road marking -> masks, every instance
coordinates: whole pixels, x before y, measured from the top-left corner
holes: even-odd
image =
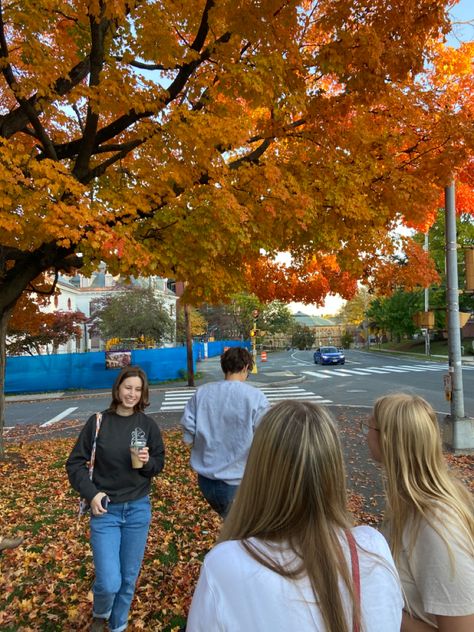
[[[437,370],[436,368],[422,367],[411,365],[400,365],[399,369],[400,368],[404,368],[408,371],[416,372],[420,372]]]
[[[447,367],[440,365],[430,364],[428,365],[385,365],[377,367],[350,368],[335,366],[330,369],[321,369],[318,371],[302,371],[302,373],[308,375],[321,379],[339,376],[343,377],[352,375],[357,376],[369,376],[375,374],[402,373],[434,371],[437,372],[442,371],[446,371]]]
[[[339,369],[335,369],[333,373],[335,373],[343,375],[369,375],[371,374],[364,369],[341,369],[337,368]]]
[[[279,387],[263,386],[260,389],[266,396],[270,403],[274,403],[284,400],[291,400],[312,401],[321,404],[331,404],[333,400],[325,399],[320,396],[298,386]],[[160,408],[160,412],[176,412],[183,411],[187,402],[195,392],[195,390],[186,392],[180,391],[166,391],[163,401]]]
[[[75,411],[78,407],[71,407],[49,420],[40,425],[40,427],[46,427],[51,425],[61,420],[68,415]]]
[[[386,369],[390,372],[397,373],[405,373],[409,372],[408,369],[404,368],[404,369],[401,368],[388,365],[384,365],[384,366],[380,368],[385,369]]]
[[[303,371],[304,374],[314,376],[321,379],[328,378],[330,377],[330,375],[326,375],[321,373],[322,372],[310,371]]]
[[[166,393],[166,394],[168,398],[177,400],[184,399],[188,399],[193,396],[194,392],[185,392],[183,393]]]

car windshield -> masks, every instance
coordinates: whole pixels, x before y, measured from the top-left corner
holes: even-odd
[[[338,353],[338,349],[335,347],[324,347],[320,349],[321,354],[323,354]]]

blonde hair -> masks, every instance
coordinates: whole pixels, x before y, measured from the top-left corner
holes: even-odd
[[[380,447],[385,473],[384,482],[388,507],[386,517],[390,532],[390,544],[395,561],[399,560],[402,549],[402,536],[407,524],[412,524],[408,545],[410,552],[415,543],[421,520],[426,520],[446,544],[454,573],[454,559],[448,539],[456,539],[469,556],[474,554],[474,521],[472,497],[466,488],[451,473],[443,456],[441,437],[435,412],[428,402],[419,396],[402,393],[396,393],[381,397],[375,403],[373,415],[375,427],[379,430]]]
[[[289,579],[308,576],[327,631],[348,632],[353,624],[346,621],[338,581],[341,577],[350,594],[356,619],[360,623],[360,613],[354,595],[351,571],[346,561],[340,541],[341,529],[350,529],[352,522],[346,507],[346,483],[343,456],[334,421],[326,409],[308,402],[284,401],[273,407],[266,413],[255,433],[242,482],[222,530],[219,541],[239,540],[251,556],[263,565]],[[266,555],[248,540],[253,537],[289,547],[294,554],[292,563],[285,566]]]

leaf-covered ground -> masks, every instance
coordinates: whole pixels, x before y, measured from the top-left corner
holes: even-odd
[[[5,552],[0,557],[0,628],[2,632],[55,631],[80,631],[88,629],[91,613],[91,587],[93,580],[92,556],[88,543],[88,526],[86,518],[77,524],[77,495],[70,490],[65,473],[64,464],[74,440],[52,437],[50,430],[41,435],[36,425],[8,432],[7,459],[1,463],[0,534],[24,534],[26,543],[20,548]],[[219,529],[220,521],[201,499],[194,474],[188,466],[189,455],[177,430],[168,430],[163,433],[167,449],[167,461],[164,473],[156,479],[153,495],[153,519],[144,562],[132,608],[129,630],[168,631],[177,630],[183,624],[203,556],[211,548]],[[378,469],[368,460],[364,441],[358,432],[358,416],[340,409],[338,416],[348,467],[350,494],[350,506],[356,521],[375,524],[380,521],[381,493]],[[450,461],[472,487],[472,457],[450,457]],[[65,435],[77,434],[80,425],[69,422],[58,427]]]

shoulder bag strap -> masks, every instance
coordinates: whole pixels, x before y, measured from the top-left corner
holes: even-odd
[[[89,465],[89,477],[92,481],[95,460],[97,439],[99,432],[102,420],[102,413],[96,413],[96,419],[95,432],[94,436]]]
[[[361,611],[361,597],[360,574],[358,553],[354,536],[350,530],[346,530],[346,536],[348,541],[351,559],[351,564],[355,604],[357,604],[359,612]],[[356,620],[354,611],[353,620],[353,632],[360,632],[360,628]]]

